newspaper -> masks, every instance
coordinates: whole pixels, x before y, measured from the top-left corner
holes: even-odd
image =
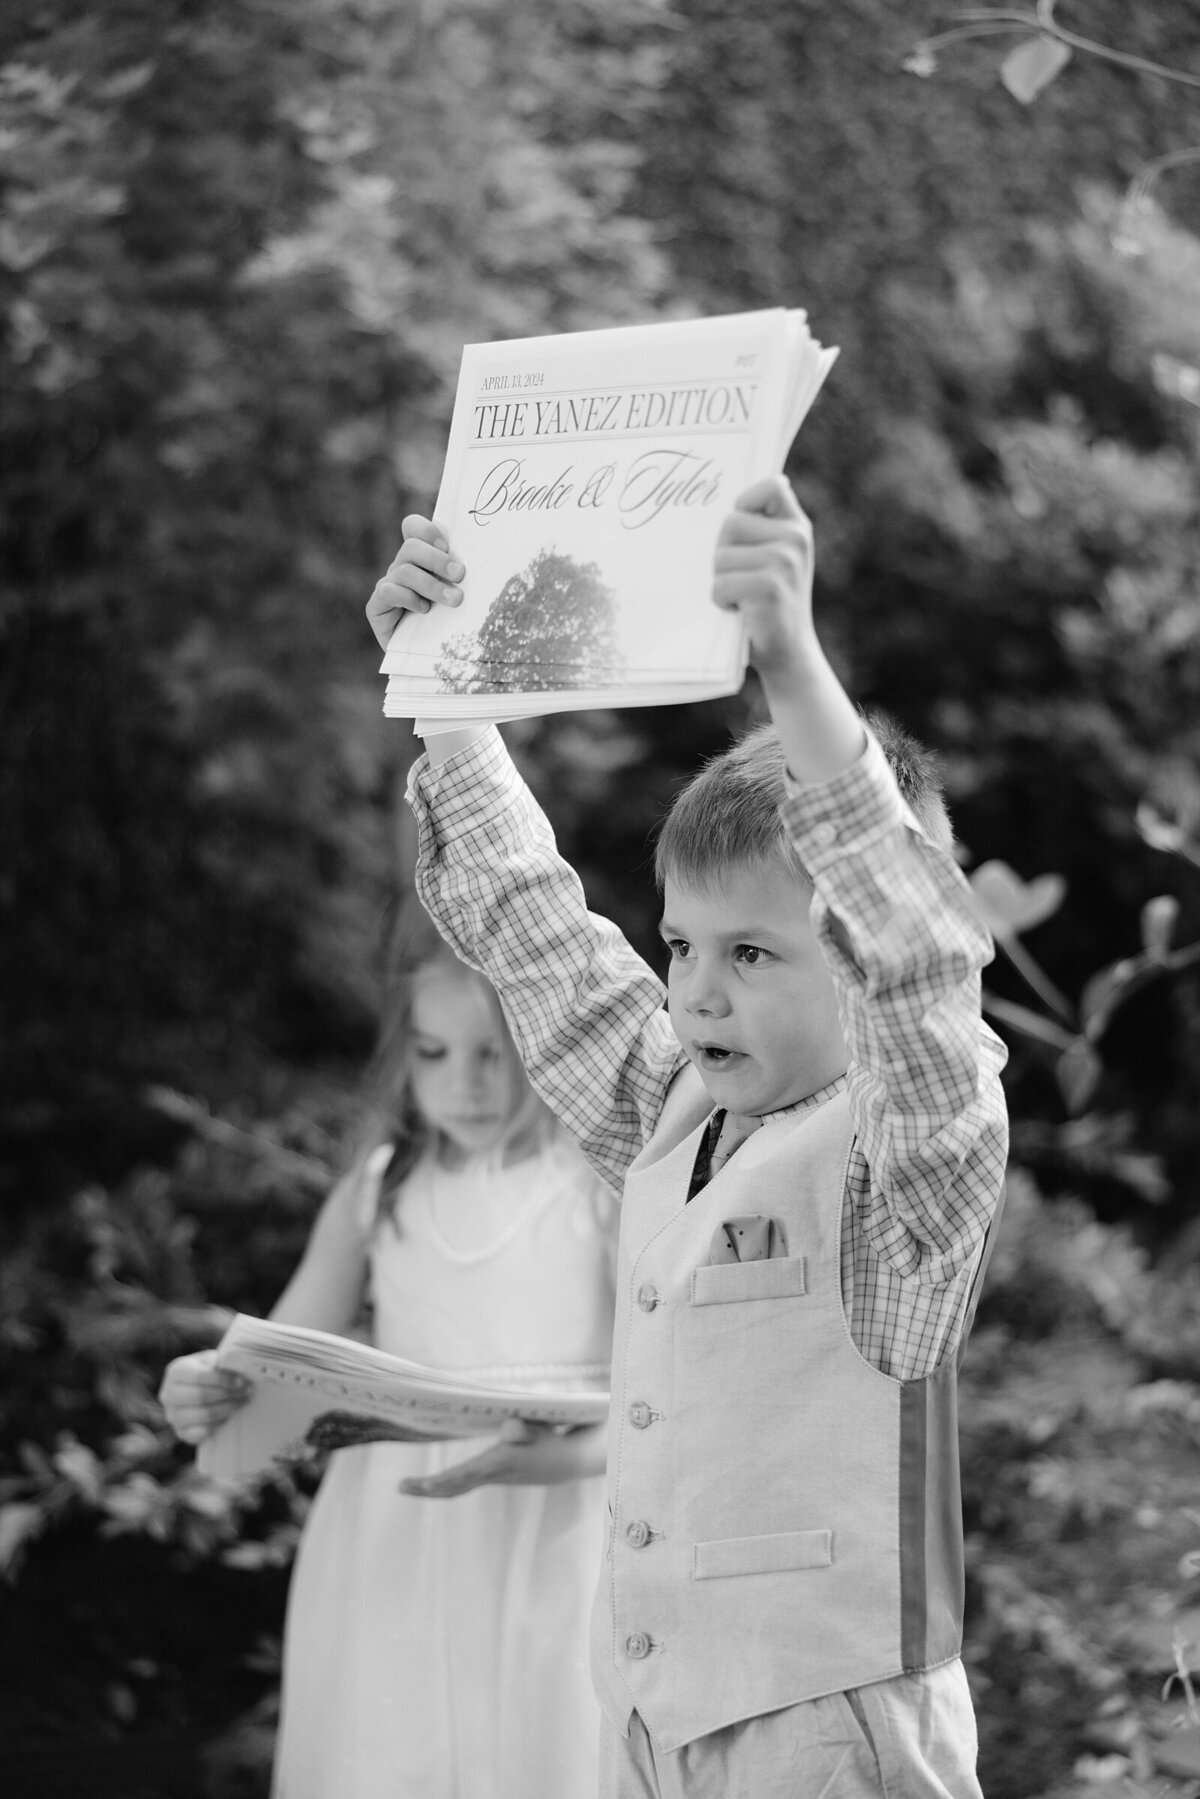
[[[745,486],[783,467],[789,447],[837,355],[811,337],[804,312],[780,308],[713,318],[465,347],[435,517],[467,571],[461,606],[406,615],[394,633],[384,658],[387,715],[420,718],[425,729],[577,709],[675,703],[737,692],[745,676],[746,650],[741,621],[710,604],[713,551],[722,522]]]
[[[274,1463],[301,1460],[323,1451],[376,1440],[415,1442],[492,1435],[511,1417],[565,1427],[601,1422],[608,1410],[608,1367],[596,1365],[563,1370],[527,1369],[440,1371],[391,1355],[349,1338],[238,1314],[216,1350],[217,1365],[247,1377],[254,1385],[250,1399],[198,1447],[197,1462],[201,1471],[222,1478],[236,1478],[268,1469]]]

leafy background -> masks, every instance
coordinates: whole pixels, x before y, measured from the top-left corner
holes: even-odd
[[[0,1729],[6,1793],[204,1799],[265,1794],[286,1575],[312,1477],[229,1498],[201,1483],[163,1429],[152,1395],[168,1355],[213,1338],[224,1306],[265,1310],[288,1274],[328,1178],[342,1165],[375,1020],[380,929],[413,855],[401,793],[412,741],[388,724],[361,605],[396,547],[401,516],[433,495],[461,342],[764,304],[801,304],[843,358],[796,448],[791,473],[818,526],[821,627],[856,697],[888,707],[941,751],[965,858],[1003,942],[988,984],[1011,1054],[1014,1163],[1005,1227],[968,1362],[963,1421],[972,1675],[988,1796],[1195,1793],[1200,1753],[1186,1682],[1200,1617],[1194,1486],[1200,1435],[1200,990],[1189,948],[1200,935],[1200,304],[1200,174],[1182,165],[1134,210],[1126,190],[1151,159],[1200,140],[1195,91],[1082,53],[1026,108],[996,78],[1009,39],[960,42],[924,81],[903,64],[947,15],[907,0],[507,0],[89,0],[13,0],[0,17],[0,1362]],[[730,704],[537,720],[509,733],[590,893],[655,958],[646,835],[681,776],[759,708],[753,688]],[[1076,0],[1072,25],[1174,69],[1195,69],[1195,6]]]

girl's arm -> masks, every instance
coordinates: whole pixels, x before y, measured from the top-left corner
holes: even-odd
[[[272,1321],[339,1334],[348,1334],[360,1312],[366,1275],[370,1220],[382,1172],[391,1151],[385,1146],[339,1181],[325,1201],[313,1225],[301,1261],[269,1315]]]
[[[563,1432],[551,1426],[515,1419],[504,1424],[498,1441],[476,1456],[425,1477],[412,1477],[398,1482],[399,1490],[417,1497],[453,1498],[484,1485],[550,1485],[604,1474],[606,1462],[607,1424],[597,1424]]]

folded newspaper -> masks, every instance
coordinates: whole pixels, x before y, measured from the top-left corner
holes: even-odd
[[[199,1446],[196,1462],[203,1473],[232,1479],[322,1451],[378,1440],[417,1442],[494,1434],[511,1417],[566,1427],[601,1422],[608,1410],[608,1369],[593,1367],[565,1371],[536,1369],[462,1372],[431,1369],[344,1337],[238,1314],[228,1328],[216,1352],[217,1365],[247,1377],[254,1385],[250,1399]]]
[[[746,649],[741,621],[710,604],[713,551],[722,522],[744,487],[778,471],[838,352],[815,342],[802,311],[779,308],[723,317],[465,346],[435,517],[467,571],[461,606],[406,615],[392,636],[383,661],[388,716],[420,718],[425,730],[566,710],[674,703],[734,693],[745,679]]]

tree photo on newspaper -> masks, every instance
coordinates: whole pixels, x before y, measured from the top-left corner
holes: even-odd
[[[450,729],[475,719],[501,719],[586,708],[683,702],[736,693],[745,675],[745,648],[740,621],[705,605],[717,532],[738,494],[753,481],[779,469],[838,352],[814,340],[802,310],[775,308],[757,312],[464,347],[435,519],[467,569],[461,607],[405,616],[384,656],[385,713]]]

